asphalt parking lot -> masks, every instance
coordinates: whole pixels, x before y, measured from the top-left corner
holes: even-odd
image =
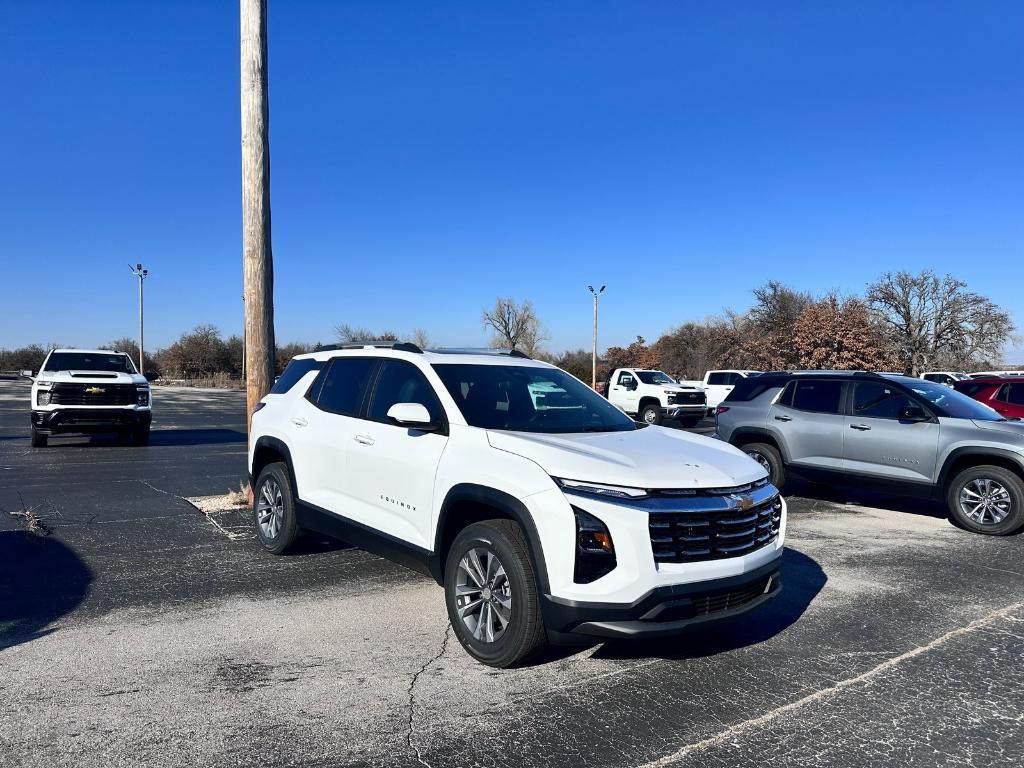
[[[56,437],[46,449],[30,449],[25,384],[0,383],[0,766],[227,766],[250,765],[353,766],[773,766],[1020,765],[1024,753],[1024,536],[998,539],[967,534],[948,524],[937,507],[832,488],[791,494],[783,595],[739,625],[659,643],[619,643],[550,652],[525,669],[498,671],[473,662],[450,636],[440,589],[423,577],[339,542],[308,538],[296,553],[278,558],[264,554],[234,515],[206,517],[182,497],[223,494],[245,477],[244,399],[241,393],[158,389],[151,445],[137,449],[103,438]]]

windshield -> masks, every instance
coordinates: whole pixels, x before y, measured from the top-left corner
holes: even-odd
[[[135,367],[127,355],[116,353],[105,353],[53,352],[47,361],[43,370],[50,371],[66,371],[73,370],[119,372],[131,374],[137,373]]]
[[[942,412],[941,414],[949,417],[971,419],[981,421],[1006,421],[995,410],[947,386],[925,380],[906,377],[891,377],[899,380]]]
[[[661,371],[636,371],[637,375],[644,384],[653,385],[673,385],[677,383],[673,378]]]
[[[637,429],[636,424],[621,411],[573,376],[559,369],[528,366],[453,364],[434,364],[434,368],[469,424],[479,428],[542,433],[565,433],[627,431]]]

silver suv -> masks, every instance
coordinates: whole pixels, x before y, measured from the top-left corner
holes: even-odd
[[[772,372],[742,380],[716,410],[717,437],[739,447],[769,470],[772,484],[782,489],[788,475],[798,475],[808,480],[879,488],[903,495],[923,495],[946,501],[951,519],[968,530],[993,535],[1012,534],[1024,528],[1024,423],[1005,419],[994,410],[943,385],[912,377],[862,372]]]

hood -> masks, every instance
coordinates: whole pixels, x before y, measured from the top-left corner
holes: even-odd
[[[1012,441],[1024,448],[1024,421],[972,421],[973,424],[979,428],[985,430],[1014,436],[1019,439]]]
[[[44,381],[64,383],[111,384],[132,384],[143,385],[148,383],[144,376],[140,374],[131,374],[120,372],[79,370],[70,370],[68,371],[43,371],[36,377],[37,381]]]
[[[740,486],[766,476],[764,469],[738,449],[720,440],[654,426],[633,431],[572,434],[540,434],[521,432],[488,431],[488,439],[492,447],[522,456],[533,461],[553,477],[633,487],[656,489],[714,488]]]

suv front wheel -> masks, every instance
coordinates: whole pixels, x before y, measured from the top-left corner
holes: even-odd
[[[768,472],[769,480],[777,489],[782,490],[785,484],[785,466],[780,452],[772,445],[765,443],[749,443],[742,445],[741,449],[749,457],[756,461]]]
[[[992,535],[1006,535],[1014,533],[1024,526],[1024,482],[1015,474],[1001,467],[988,465],[967,468],[956,475],[947,489],[947,505],[952,518],[961,527],[974,532]]]
[[[545,631],[541,615],[535,577],[525,538],[519,525],[510,520],[496,519],[470,524],[458,534],[448,554],[445,569],[446,603],[451,624],[458,639],[469,654],[489,666],[505,668],[524,662],[545,643]]]

